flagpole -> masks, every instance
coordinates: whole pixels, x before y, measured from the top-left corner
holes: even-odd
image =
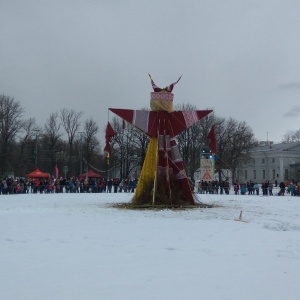
[[[159,135],[160,119],[159,122],[157,129],[157,143],[156,160],[156,166],[154,176],[153,194],[152,204],[154,207],[155,201],[156,192],[157,184],[157,175],[158,169],[157,171],[158,167],[158,159],[159,143]]]
[[[167,175],[166,173],[167,179],[166,177],[168,186],[169,192],[169,198],[172,206],[172,195],[170,182],[169,169],[169,158],[167,146],[166,133],[165,129],[164,131],[164,144],[165,152],[167,163],[166,162],[167,168]],[[165,119],[164,120],[164,128],[166,128]]]

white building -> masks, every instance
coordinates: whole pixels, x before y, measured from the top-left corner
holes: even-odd
[[[269,180],[274,183],[275,181],[279,182],[293,179],[296,180],[300,180],[300,142],[274,144],[271,142],[261,142],[259,146],[252,149],[250,152],[252,158],[252,162],[238,170],[237,179],[241,182],[247,182],[251,180],[260,183]]]

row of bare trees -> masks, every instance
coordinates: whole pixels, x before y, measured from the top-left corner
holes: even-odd
[[[11,171],[16,176],[23,176],[37,167],[44,171],[54,175],[54,168],[57,164],[61,175],[77,176],[91,166],[103,171],[107,174],[110,170],[110,177],[128,178],[137,176],[145,158],[149,141],[148,137],[138,130],[128,124],[124,127],[120,118],[114,117],[111,124],[116,134],[112,142],[112,151],[108,162],[100,144],[100,138],[104,136],[104,128],[100,133],[97,123],[91,118],[82,121],[83,113],[64,108],[57,112],[51,114],[42,126],[38,126],[34,118],[24,119],[24,110],[18,101],[8,96],[2,95],[0,99],[0,175],[4,176]],[[185,165],[188,176],[193,180],[193,174],[199,167],[200,154],[201,148],[208,145],[208,134],[212,126],[215,125],[217,145],[216,168],[221,179],[222,169],[231,169],[233,173],[244,163],[250,162],[249,150],[257,144],[251,128],[244,122],[240,122],[231,118],[227,119],[219,117],[212,113],[207,116],[177,137],[177,143]],[[184,104],[176,106],[176,110],[194,110],[198,108],[189,104]],[[67,170],[66,174],[62,174],[62,170]]]
[[[284,135],[282,142],[288,143],[293,142],[299,142],[300,140],[300,129],[297,130],[288,132]]]
[[[25,119],[24,116],[25,112],[20,103],[13,98],[5,95],[0,95],[0,175],[6,176],[12,173],[16,176],[23,176],[37,167],[44,171],[53,175],[55,165],[62,171],[65,165],[69,176],[73,175],[77,175],[85,169],[85,164],[82,164],[82,158],[87,163],[92,163],[99,166],[104,160],[102,155],[100,155],[99,128],[96,122],[91,118],[82,121],[83,113],[70,109],[62,109],[58,112],[52,113],[42,126],[37,126],[35,118]]]
[[[213,112],[202,119],[200,121],[178,136],[178,146],[186,167],[187,175],[192,179],[195,172],[199,167],[199,162],[200,152],[202,148],[205,148],[209,146],[208,134],[214,124],[217,144],[217,151],[215,165],[216,170],[218,174],[219,181],[221,181],[222,175],[222,171],[225,169],[230,169],[233,176],[232,181],[235,180],[234,175],[239,168],[244,164],[251,162],[249,150],[258,144],[258,142],[255,138],[252,129],[243,121],[238,121],[232,118],[225,118],[216,116]],[[194,110],[197,108],[189,104],[185,105],[180,105],[175,109],[186,110]]]

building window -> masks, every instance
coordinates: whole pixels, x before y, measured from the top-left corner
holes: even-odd
[[[265,159],[264,158],[260,161],[263,163],[265,163]]]
[[[272,158],[272,163],[275,163],[275,158]]]
[[[253,179],[256,179],[256,170],[253,170]]]
[[[245,179],[247,179],[247,170],[245,170],[245,174],[244,175]]]
[[[272,179],[275,179],[275,170],[272,170]]]
[[[284,178],[286,180],[290,179],[289,178],[289,174],[288,169],[285,169]]]
[[[262,170],[262,179],[265,180],[266,178],[266,171],[264,170]]]

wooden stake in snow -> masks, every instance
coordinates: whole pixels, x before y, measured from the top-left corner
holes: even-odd
[[[242,210],[240,213],[239,220],[243,219],[242,218]]]
[[[242,211],[241,211],[238,219],[233,219],[236,221],[238,221],[248,223],[248,221],[243,220],[242,217]]]

